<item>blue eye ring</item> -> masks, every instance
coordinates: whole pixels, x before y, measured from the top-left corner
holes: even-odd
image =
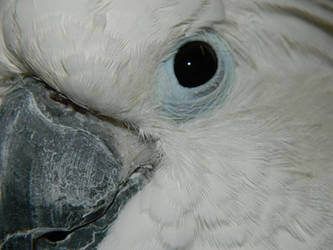
[[[158,69],[158,101],[163,115],[174,120],[181,121],[186,121],[194,118],[215,108],[223,103],[229,92],[231,84],[234,78],[234,63],[232,55],[232,50],[225,40],[215,33],[211,31],[205,31],[183,40],[178,43],[172,56],[161,64]],[[204,84],[197,87],[189,88],[183,86],[179,83],[174,71],[174,64],[177,51],[184,45],[194,41],[200,41],[209,44],[215,52],[217,57],[217,70],[214,76]]]

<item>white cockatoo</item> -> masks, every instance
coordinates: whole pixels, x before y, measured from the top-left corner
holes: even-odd
[[[134,165],[150,164],[154,170],[147,183],[122,208],[114,221],[105,227],[105,233],[96,246],[99,250],[148,250],[301,249],[333,249],[333,2],[329,0],[261,0],[240,1],[210,0],[56,0],[0,0],[0,77],[3,103],[15,78],[31,77],[46,84],[74,104],[94,113],[115,128],[116,147],[125,168],[123,175]],[[54,240],[54,245],[72,237],[73,230],[60,240]],[[6,190],[1,189],[0,199],[4,200]],[[5,182],[2,176],[0,187]]]

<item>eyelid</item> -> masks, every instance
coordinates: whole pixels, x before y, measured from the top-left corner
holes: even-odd
[[[183,40],[178,43],[170,57],[159,65],[157,77],[157,101],[161,109],[162,115],[177,121],[183,122],[194,118],[216,108],[218,106],[222,104],[230,91],[230,87],[234,77],[234,64],[232,56],[232,51],[228,44],[220,36],[213,32],[203,32],[201,33]],[[179,48],[190,41],[202,41],[207,43],[214,49],[218,59],[218,69],[215,75],[206,84],[193,88],[185,88],[180,85],[174,73],[173,67],[176,54]]]

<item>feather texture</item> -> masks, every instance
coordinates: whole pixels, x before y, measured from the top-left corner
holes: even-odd
[[[152,181],[128,203],[102,243],[100,249],[166,250],[269,249],[332,249],[333,243],[333,14],[332,1],[288,0],[240,1],[208,0],[136,1],[128,0],[74,1],[28,0],[24,1],[0,0],[1,35],[0,44],[0,79],[3,86],[10,77],[16,74],[31,75],[42,80],[62,92],[76,103],[117,119],[135,124],[143,138],[151,136],[157,138],[163,159]],[[204,116],[179,124],[162,115],[159,106],[155,101],[158,65],[171,56],[173,47],[182,39],[194,35],[207,28],[221,35],[232,48],[235,65],[235,78],[231,91],[224,104]]]

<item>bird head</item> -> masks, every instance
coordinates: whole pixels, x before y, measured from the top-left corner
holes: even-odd
[[[320,209],[326,206],[332,207],[328,192],[332,187],[326,176],[332,176],[332,125],[333,121],[332,100],[332,4],[328,1],[233,1],[211,0],[154,1],[150,0],[54,1],[50,0],[2,1],[0,3],[2,41],[0,48],[0,69],[3,85],[10,85],[14,76],[28,76],[46,84],[70,103],[87,111],[88,115],[73,115],[78,119],[92,119],[103,132],[93,132],[110,144],[112,159],[120,177],[109,179],[118,185],[128,180],[138,166],[149,166],[153,169],[141,189],[126,204],[115,221],[103,221],[103,237],[98,237],[101,249],[225,249],[232,247],[251,246],[266,248],[293,244],[308,245],[311,238],[319,246],[327,246],[331,217]],[[318,206],[310,206],[321,188],[325,194]],[[88,221],[82,219],[74,228],[84,228]],[[77,144],[69,144],[73,154],[78,154]],[[33,90],[31,96],[38,96],[41,90]],[[85,169],[83,161],[74,168]],[[309,237],[315,231],[321,231],[313,238]],[[91,125],[81,128],[91,132]],[[64,228],[73,233],[73,224],[68,228]],[[90,149],[83,148],[83,156]],[[3,170],[12,167],[3,164]],[[319,230],[317,224],[322,224],[323,230]],[[92,169],[101,167],[93,163]],[[68,143],[74,139],[68,135]],[[319,173],[314,166],[320,166]]]

